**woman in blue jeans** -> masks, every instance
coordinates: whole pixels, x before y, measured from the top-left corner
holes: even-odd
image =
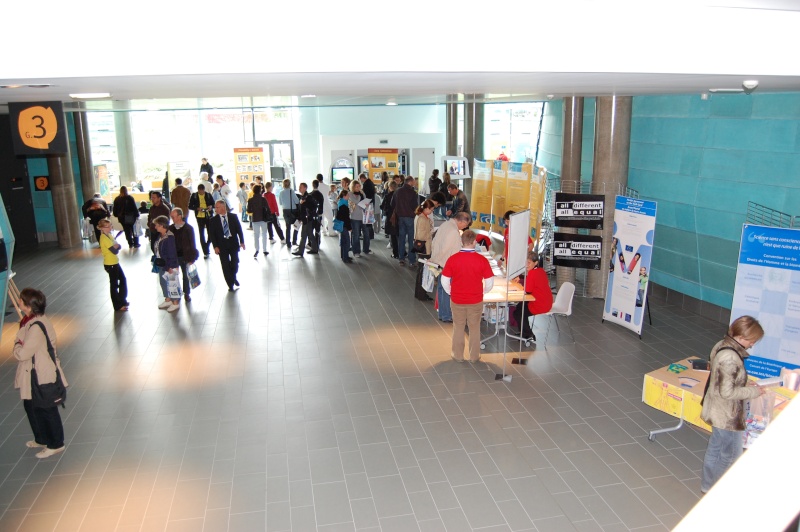
[[[710,372],[702,403],[701,419],[712,426],[712,432],[704,458],[701,491],[705,493],[718,481],[743,452],[743,432],[745,428],[745,400],[754,399],[764,394],[765,389],[748,380],[743,360],[749,356],[747,351],[764,336],[764,332],[758,321],[750,316],[741,316],[731,324],[725,337],[713,347],[710,357]]]
[[[177,300],[169,297],[168,284],[164,274],[167,273],[173,274],[179,271],[179,264],[174,234],[169,230],[170,219],[165,216],[158,216],[154,221],[154,225],[160,237],[156,243],[155,250],[155,263],[158,268],[159,283],[161,287],[165,300],[157,306],[158,308],[167,310],[169,312],[177,311],[180,307],[180,295]]]
[[[363,250],[365,254],[371,254],[370,247],[370,238],[368,225],[364,223],[364,218],[365,210],[358,204],[366,198],[361,191],[361,184],[354,180],[350,185],[350,192],[348,199],[352,229],[351,248],[355,257],[360,257],[361,253],[361,246],[360,237],[363,233]]]
[[[340,248],[342,261],[346,263],[351,263],[354,261],[349,257],[350,245],[350,233],[352,226],[348,202],[349,192],[344,188],[339,195],[337,206],[337,212],[335,218],[343,223],[343,227],[340,233]]]

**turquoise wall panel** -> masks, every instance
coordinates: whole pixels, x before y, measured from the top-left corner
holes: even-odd
[[[741,230],[750,201],[793,215],[800,215],[800,121],[800,93],[756,94],[751,95],[737,94],[727,95],[711,94],[705,100],[699,95],[634,97],[632,123],[629,186],[639,191],[642,197],[659,201],[658,216],[651,278],[664,286],[730,309]]]

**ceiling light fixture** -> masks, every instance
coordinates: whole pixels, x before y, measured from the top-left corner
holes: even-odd
[[[395,106],[399,105],[393,100],[390,100],[384,105],[391,106]]]
[[[11,84],[9,85],[0,85],[0,88],[5,89],[16,89],[24,87],[22,86],[24,85],[15,84]]]
[[[742,93],[746,91],[742,88],[710,88],[708,91],[712,93]]]
[[[317,96],[314,94],[303,94],[305,95],[301,95],[300,98],[314,98]]]
[[[108,98],[112,95],[107,92],[102,93],[98,92],[96,93],[77,93],[69,94],[70,97],[74,99],[97,99]]]

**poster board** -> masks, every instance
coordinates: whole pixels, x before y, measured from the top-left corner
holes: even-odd
[[[507,189],[507,175],[508,163],[503,161],[493,160],[492,177],[493,181],[492,190],[492,216],[493,220],[492,225],[492,231],[502,234],[505,228],[503,216],[508,209],[506,208],[507,201],[506,197]]]
[[[175,179],[180,178],[184,186],[190,187],[192,182],[191,175],[191,170],[189,162],[182,161],[180,162],[169,162],[167,165],[169,180],[169,188],[170,192],[175,188],[176,184]]]
[[[507,278],[512,278],[521,274],[525,271],[526,267],[528,236],[530,211],[526,209],[522,211],[512,214],[509,218],[508,251],[508,257],[506,263]]]
[[[471,206],[473,222],[473,228],[487,231],[491,231],[494,220],[492,213],[492,196],[493,182],[492,177],[493,161],[488,161],[475,159],[473,162],[473,171],[472,190],[470,206]]]
[[[656,218],[656,202],[636,199],[623,196],[616,196],[609,275],[603,315],[603,319],[621,325],[641,335],[653,247],[653,242]]]
[[[234,148],[235,185],[231,185],[232,190],[238,190],[239,184],[243,182],[249,187],[250,183],[256,181],[256,176],[260,177],[262,182],[266,181],[265,176],[267,169],[264,158],[263,147],[248,147],[246,148]]]
[[[602,237],[598,235],[586,235],[556,232],[553,236],[553,264],[559,266],[582,269],[600,270],[602,257]]]
[[[508,163],[506,186],[506,210],[513,210],[516,212],[520,212],[524,210],[529,210],[530,198],[532,166],[528,163]],[[528,218],[527,222],[526,233],[530,227],[530,221]],[[530,210],[528,215],[530,216]]]
[[[400,173],[399,166],[398,149],[382,148],[369,148],[366,161],[369,169],[367,173],[367,177],[376,183],[381,183],[381,175],[385,170],[390,177]]]
[[[555,226],[560,227],[594,229],[603,229],[605,195],[579,194],[556,192],[555,197],[556,206],[555,215]]]
[[[542,221],[544,213],[545,205],[547,171],[544,167],[540,167],[536,173],[531,172],[531,182],[529,207],[531,211],[531,220],[530,235],[535,240],[540,239]]]
[[[743,315],[749,315],[758,319],[766,335],[751,349],[752,356],[745,360],[745,367],[750,375],[758,377],[770,377],[779,375],[782,367],[791,369],[800,367],[800,230],[743,224],[742,234],[731,313],[731,322]]]

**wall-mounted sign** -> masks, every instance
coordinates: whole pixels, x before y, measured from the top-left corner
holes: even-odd
[[[557,266],[562,266],[576,268],[600,270],[602,254],[602,236],[559,233],[554,233],[554,254],[553,263]]]
[[[55,101],[51,102],[31,102],[27,103],[13,102],[8,103],[14,150],[16,155],[36,155],[64,154],[68,153],[68,147],[63,107],[61,102]]]
[[[35,176],[34,179],[35,191],[49,191],[50,189],[49,176]]]
[[[604,195],[556,193],[556,200],[555,225],[558,227],[564,227],[594,229],[603,229],[604,205]]]

